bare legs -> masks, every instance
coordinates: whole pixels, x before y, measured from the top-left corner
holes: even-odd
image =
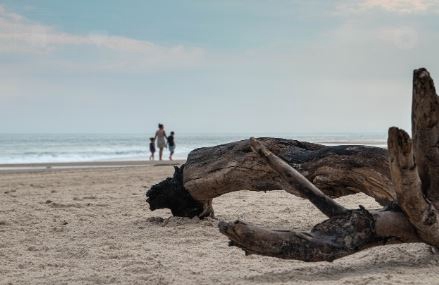
[[[162,160],[163,156],[163,148],[159,148],[159,160]]]

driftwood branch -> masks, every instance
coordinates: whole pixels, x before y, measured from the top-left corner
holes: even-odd
[[[272,153],[279,157],[302,174],[325,194],[331,197],[338,197],[362,192],[374,198],[383,205],[388,204],[396,198],[392,187],[388,163],[388,155],[386,150],[378,147],[356,146],[327,146],[294,140],[275,138],[258,138]],[[209,200],[227,193],[241,190],[260,191],[281,190],[289,186],[280,176],[277,172],[270,168],[261,157],[252,151],[249,140],[245,140],[217,146],[197,149],[191,152],[185,164],[183,178],[184,186],[194,199],[201,201]],[[301,197],[300,192],[290,188],[290,193]]]
[[[302,232],[269,230],[244,223],[240,221],[229,223],[221,221],[219,225],[219,230],[230,239],[229,245],[238,247],[244,250],[247,255],[252,254],[264,255],[286,259],[295,259],[309,262],[324,261],[331,261],[363,250],[375,246],[405,242],[420,242],[413,227],[401,212],[395,211],[374,211],[370,212],[361,208],[357,210],[350,210],[346,214],[329,219],[317,225],[309,232]]]
[[[295,259],[309,262],[324,261],[331,261],[360,251],[371,247],[388,244],[411,242],[420,242],[415,229],[408,221],[404,214],[399,211],[381,210],[368,211],[361,208],[357,210],[351,210],[343,215],[334,217],[317,225],[309,232],[302,232],[269,230],[239,221],[228,223],[223,221],[219,222],[219,230],[230,239],[229,245],[238,247],[244,250],[247,255],[252,254],[264,255],[286,259]]]
[[[351,211],[343,216],[335,217],[317,225],[310,232],[274,231],[252,226],[239,221],[232,223],[219,222],[219,230],[231,240],[230,245],[240,247],[248,254],[257,254],[271,256],[288,259],[296,259],[306,261],[330,261],[353,253],[373,244],[384,244],[387,240],[376,238],[374,234],[374,220],[372,215],[363,209]]]
[[[311,202],[322,212],[327,216],[330,217],[346,213],[346,209],[327,196],[308,180],[296,170],[289,165],[284,161],[270,152],[265,146],[254,138],[250,138],[250,144],[253,150],[265,159],[269,166],[279,174],[290,187],[285,187],[287,192],[294,190],[293,194],[299,192],[301,196],[305,197]]]

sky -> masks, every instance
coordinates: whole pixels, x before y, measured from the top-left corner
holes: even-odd
[[[226,0],[222,1],[196,0],[157,1],[131,0],[60,1],[56,0],[0,0],[0,133],[141,133],[155,130],[158,122],[179,133],[293,133],[386,132],[390,125],[410,129],[411,88],[413,68],[426,67],[434,78],[439,78],[439,62],[437,52],[439,44],[439,0],[320,0]]]

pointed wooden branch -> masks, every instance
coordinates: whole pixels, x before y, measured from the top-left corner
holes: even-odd
[[[415,159],[419,175],[422,182],[422,191],[429,199],[435,202],[439,200],[439,104],[439,100],[435,88],[434,83],[429,73],[425,68],[414,70],[413,80],[412,115],[412,134]]]
[[[284,161],[270,152],[264,145],[254,138],[250,138],[250,144],[253,150],[266,160],[269,166],[279,174],[290,186],[285,189],[288,193],[293,191],[292,195],[298,192],[311,202],[324,214],[329,217],[344,214],[347,210],[336,202],[327,196],[308,180],[296,170],[289,165]]]

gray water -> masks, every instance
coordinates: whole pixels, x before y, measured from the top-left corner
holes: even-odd
[[[0,164],[25,163],[70,162],[98,161],[129,160],[147,160],[149,156],[149,140],[147,135],[143,134],[0,134]],[[248,138],[252,136],[264,136],[288,138],[331,145],[344,144],[361,144],[385,147],[386,133],[369,133],[365,134],[353,133],[338,133],[334,134],[218,134],[184,134],[175,136],[176,148],[174,159],[185,159],[190,151],[197,148],[217,145]],[[169,154],[166,148],[164,156],[166,160]]]

